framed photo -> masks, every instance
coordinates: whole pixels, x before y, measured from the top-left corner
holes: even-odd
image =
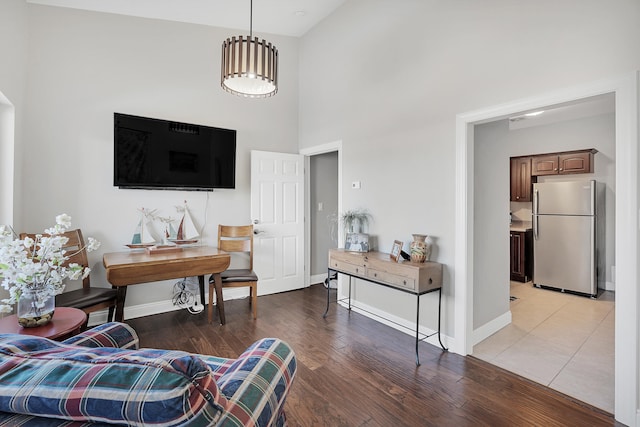
[[[395,240],[391,250],[390,257],[393,260],[397,262],[399,261],[403,245],[403,242],[396,240]]]
[[[369,252],[369,235],[361,233],[347,233],[345,241],[345,250],[355,252]]]

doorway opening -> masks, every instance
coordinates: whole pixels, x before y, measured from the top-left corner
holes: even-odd
[[[536,115],[521,113],[502,119],[474,126],[474,186],[484,191],[474,199],[474,261],[477,266],[474,275],[474,326],[476,330],[503,312],[510,323],[476,344],[473,349],[473,356],[612,413],[614,409],[614,294],[604,288],[613,288],[612,270],[615,253],[615,99],[612,93],[554,108],[546,107]],[[597,216],[606,232],[596,240],[591,217],[561,217],[564,225],[585,225],[580,233],[571,232],[561,241],[555,241],[544,250],[540,250],[538,236],[556,237],[562,234],[563,229],[548,233],[534,233],[545,226],[534,227],[532,188],[574,190],[583,188],[593,180],[599,185],[598,200],[604,208]],[[596,269],[589,260],[601,259],[599,299],[535,288],[532,281],[533,271],[550,272],[549,267],[562,254],[563,260],[551,274],[555,283],[564,283],[568,289],[578,284],[589,290],[592,283],[590,273]],[[549,158],[548,153],[571,152],[580,149],[597,151],[589,163],[589,170],[569,174],[531,171],[530,163]],[[565,196],[548,207],[572,209]],[[559,246],[571,248],[570,252],[558,251]],[[505,231],[510,220],[508,237]],[[493,247],[490,254],[485,247]],[[544,199],[544,191],[538,198]]]
[[[335,235],[331,229],[331,215],[340,212],[342,208],[342,141],[337,141],[300,150],[300,154],[305,155],[305,169],[310,172],[306,174],[305,189],[305,218],[310,219],[305,222],[305,265],[309,267],[305,268],[305,286],[317,283],[323,283],[327,277],[327,255],[329,247],[333,247],[334,239],[341,239],[339,235]]]
[[[637,387],[638,334],[637,291],[635,285],[638,275],[636,261],[638,253],[638,240],[637,229],[638,195],[636,189],[637,182],[638,94],[638,77],[636,72],[623,78],[597,82],[589,85],[565,90],[458,115],[457,119],[456,140],[457,183],[455,289],[455,338],[455,351],[465,355],[472,353],[473,346],[487,335],[483,328],[474,328],[474,242],[477,238],[473,224],[474,212],[474,199],[473,164],[475,143],[474,125],[508,117],[513,114],[609,93],[615,94],[616,106],[616,176],[615,263],[616,267],[615,354],[615,418],[626,425],[636,425]],[[504,319],[496,319],[497,323],[490,326],[496,331],[506,323]]]

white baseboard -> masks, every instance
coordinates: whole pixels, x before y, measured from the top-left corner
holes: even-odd
[[[615,291],[615,283],[610,281],[606,281],[605,284],[605,290],[608,291]]]
[[[415,323],[388,313],[376,308],[352,299],[352,311],[356,312],[406,334],[415,337]],[[440,348],[437,334],[434,334],[438,331],[420,325],[419,330],[420,334],[425,335],[433,335],[423,341]],[[455,347],[455,339],[445,335],[441,330],[440,338],[445,347],[450,348]],[[348,309],[348,302],[340,301],[337,303]]]
[[[478,328],[473,331],[473,338],[472,343],[474,345],[482,341],[501,329],[511,323],[512,319],[511,311],[508,312],[488,322],[482,326]]]
[[[327,274],[317,274],[315,275],[311,275],[310,278],[310,285],[317,284],[323,284],[325,281],[327,277]]]
[[[141,304],[133,306],[125,306],[124,315],[124,319],[130,319],[142,317],[169,312],[184,309],[174,305],[171,300],[165,300],[156,302]],[[224,301],[248,297],[249,293],[248,289],[238,288],[224,290]],[[91,314],[88,322],[88,326],[95,326],[107,322],[108,310],[103,310]],[[208,291],[205,295],[205,301],[208,301]],[[215,304],[215,294],[214,296],[214,306]]]

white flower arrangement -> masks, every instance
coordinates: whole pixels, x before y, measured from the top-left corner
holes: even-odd
[[[56,225],[48,229],[44,230],[44,234],[37,234],[35,238],[14,239],[15,233],[9,227],[0,226],[0,285],[9,292],[9,298],[1,299],[0,312],[10,312],[23,293],[33,293],[38,295],[38,300],[43,301],[48,298],[61,293],[65,287],[65,279],[76,280],[87,277],[91,270],[74,263],[65,266],[64,263],[76,253],[67,255],[63,247],[69,239],[61,235],[71,227],[71,217],[66,214],[56,216]],[[91,251],[96,250],[101,243],[89,236],[88,242],[84,249]]]

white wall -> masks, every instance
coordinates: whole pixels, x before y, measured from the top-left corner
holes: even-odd
[[[474,328],[477,328],[509,311],[509,243],[507,231],[509,202],[509,157],[593,148],[598,150],[595,159],[594,173],[548,177],[538,177],[538,182],[553,180],[575,180],[594,179],[606,185],[606,281],[611,282],[611,270],[615,257],[615,120],[613,113],[513,130],[509,130],[509,124],[507,119],[476,126],[474,132],[475,148],[474,181],[475,189],[474,212],[475,231],[474,252]],[[529,211],[526,220],[531,220],[531,203],[517,203],[522,212]]]
[[[26,65],[26,55],[28,43],[27,22],[27,10],[26,3],[22,0],[5,0],[0,3],[0,65],[0,112],[0,224],[8,224],[18,227],[21,223],[20,213],[21,183],[16,177],[20,169],[22,129],[25,96],[24,92],[27,72]],[[4,289],[0,289],[0,298],[6,298],[9,294]]]
[[[19,171],[22,152],[20,145],[22,138],[22,125],[24,116],[25,90],[27,71],[26,67],[28,40],[27,23],[27,6],[23,0],[5,0],[0,5],[0,65],[0,121],[0,224],[20,225],[20,182],[15,178]]]
[[[370,233],[377,234],[380,249],[388,251],[394,239],[404,240],[406,249],[411,233],[419,232],[437,236],[434,260],[444,263],[444,332],[453,337],[454,323],[452,278],[454,256],[455,118],[457,114],[614,76],[640,67],[640,5],[637,1],[621,0],[605,4],[597,0],[559,2],[547,0],[532,3],[495,0],[479,2],[404,0],[351,0],[302,38],[300,53],[300,139],[302,148],[334,140],[343,140],[343,208],[366,207],[375,215]],[[384,289],[372,289],[358,298],[393,315],[411,320],[413,303],[407,296]],[[423,299],[423,325],[435,328],[434,308],[436,303],[434,295]],[[350,182],[362,181],[362,190],[351,190]]]
[[[236,32],[219,28],[34,5],[29,5],[29,65],[28,107],[24,148],[27,153],[22,178],[24,189],[24,230],[39,230],[51,224],[56,214],[65,212],[73,217],[73,225],[82,228],[86,236],[94,236],[103,243],[99,252],[89,254],[94,268],[92,279],[96,284],[107,285],[102,262],[102,253],[126,249],[138,218],[138,208],[158,209],[160,213],[177,217],[175,207],[187,199],[196,226],[205,226],[203,238],[204,243],[215,244],[217,223],[237,224],[250,222],[250,149],[297,153],[298,79],[298,41],[292,38],[269,36],[269,40],[278,47],[280,55],[280,86],[278,95],[270,99],[250,100],[228,94],[220,88],[220,61],[222,40]],[[113,112],[118,112],[237,130],[237,164],[236,189],[204,192],[121,190],[113,187]],[[166,300],[170,298],[173,281],[129,287],[127,295],[127,306]]]
[[[474,239],[473,257],[474,261],[473,324],[475,329],[509,312],[509,292],[510,268],[508,227],[509,221],[510,176],[508,126],[507,120],[476,126],[474,130]]]

